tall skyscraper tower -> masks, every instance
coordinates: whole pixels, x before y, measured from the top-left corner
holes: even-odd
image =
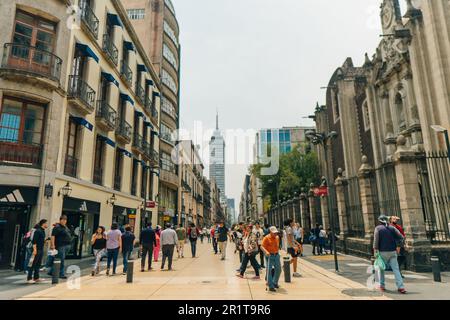
[[[219,129],[219,124],[218,113],[216,116],[216,128],[211,139],[209,144],[210,148],[210,165],[209,169],[210,173],[210,179],[214,178],[221,193],[221,201],[226,202],[225,189],[225,142],[223,137]]]

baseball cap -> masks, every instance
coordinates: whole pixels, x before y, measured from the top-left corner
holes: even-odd
[[[274,226],[273,226],[269,228],[269,231],[272,233],[278,233],[278,231],[276,227]]]

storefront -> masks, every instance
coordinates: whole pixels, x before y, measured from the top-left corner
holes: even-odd
[[[115,205],[113,208],[113,217],[112,222],[114,222],[118,223],[119,227],[119,229],[123,232],[125,231],[125,227],[126,225],[130,225],[131,226],[133,231],[134,231],[136,224],[136,220],[137,210],[134,208],[128,208],[120,206]]]
[[[21,269],[21,265],[24,258],[21,246],[23,236],[28,232],[31,227],[30,216],[33,209],[37,202],[38,188],[6,186],[0,186],[0,268],[8,268],[13,267],[16,269]]]
[[[62,213],[68,216],[67,226],[72,234],[72,242],[71,249],[68,254],[68,258],[76,259],[80,259],[91,254],[91,245],[90,243],[91,237],[99,225],[100,211],[101,206],[100,203],[87,200],[68,197],[66,197],[63,202],[63,206]]]

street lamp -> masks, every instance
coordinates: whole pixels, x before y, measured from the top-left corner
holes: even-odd
[[[431,127],[435,132],[439,133],[444,134],[446,142],[447,150],[447,152],[449,160],[450,160],[450,143],[449,134],[447,129],[439,125],[431,125]]]
[[[69,182],[67,182],[66,185],[61,188],[58,192],[58,196],[61,196],[61,194],[64,198],[70,196],[70,195],[72,191],[72,187],[71,187]]]
[[[105,202],[108,204],[112,206],[114,206],[117,199],[116,198],[115,194],[114,194]]]
[[[327,133],[318,133],[314,130],[308,130],[305,134],[308,140],[309,140],[315,145],[321,144],[324,149],[324,159],[326,167],[325,175],[322,179],[322,184],[328,186],[328,180],[326,175],[328,174],[328,143],[337,138],[338,137],[338,133],[334,131]],[[332,246],[333,246],[335,266],[335,271],[339,272],[338,260],[337,255],[336,249],[335,232],[335,228],[334,217],[331,206],[329,205],[330,201],[328,202],[328,212],[330,220],[331,228]],[[327,195],[328,199],[329,200],[329,195]]]

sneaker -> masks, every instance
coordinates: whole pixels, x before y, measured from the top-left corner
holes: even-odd
[[[276,292],[276,289],[274,288],[269,288],[269,291],[272,292]]]
[[[298,277],[296,278],[301,277],[301,274],[297,272],[295,272],[294,274],[293,272],[293,277]]]
[[[35,284],[36,283],[35,280],[30,279],[32,280],[27,280],[27,284]]]
[[[385,287],[380,285],[380,286],[377,287],[378,290],[382,292],[385,292],[386,291]]]
[[[91,272],[91,276],[95,276],[96,272],[94,270]]]
[[[106,272],[106,275],[109,276],[110,275],[110,271],[109,268]]]
[[[277,289],[279,289],[281,287],[278,285],[273,286]]]
[[[239,278],[244,279],[244,276],[240,274],[235,275]]]
[[[407,293],[406,289],[402,288],[397,290],[399,291],[398,292],[402,294],[406,294]]]

